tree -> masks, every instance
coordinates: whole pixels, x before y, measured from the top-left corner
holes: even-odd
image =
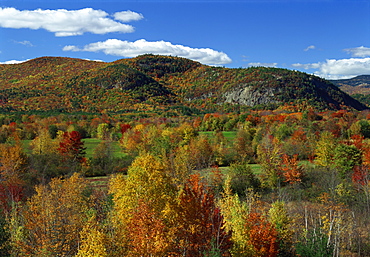
[[[288,155],[284,154],[282,157],[282,164],[281,168],[283,172],[283,176],[285,177],[285,181],[283,182],[286,182],[290,184],[298,184],[302,182],[303,173],[303,169],[298,163],[298,155],[294,155],[293,157],[289,157]]]
[[[151,203],[147,204],[144,200],[139,200],[138,208],[134,211],[132,221],[128,225],[128,235],[130,239],[129,242],[127,255],[130,256],[164,256],[169,253],[170,242],[170,238],[168,238],[168,229],[163,221],[160,216],[155,211],[151,209],[150,204]]]
[[[233,194],[231,188],[231,178],[227,177],[225,181],[224,188],[224,192],[221,199],[219,203],[221,210],[223,216],[225,221],[225,231],[232,233],[231,240],[233,244],[230,250],[232,256],[248,257],[253,256],[253,246],[250,244],[248,231],[245,226],[246,220],[249,214],[249,207],[246,202],[242,202],[237,194]]]
[[[140,217],[142,229],[146,229],[145,225],[150,221],[151,214],[155,215],[155,221],[159,224],[161,220],[168,224],[172,218],[173,214],[172,209],[174,209],[177,190],[171,178],[167,173],[166,167],[160,161],[150,154],[143,154],[135,159],[128,171],[127,178],[122,175],[118,174],[111,179],[109,192],[113,195],[113,207],[112,220],[115,230],[115,239],[117,247],[117,256],[125,255],[130,248],[130,241],[140,242],[141,239],[133,238],[142,235],[131,231],[135,231],[135,216]],[[147,208],[145,213],[137,212],[143,199],[148,206],[140,206]],[[163,244],[160,242],[155,242],[155,244]],[[159,241],[159,237],[156,237]]]
[[[0,206],[3,211],[8,212],[10,211],[13,202],[18,202],[22,200],[24,191],[26,185],[25,180],[25,176],[27,172],[28,161],[28,157],[24,152],[19,138],[15,136],[15,141],[3,144],[0,145]]]
[[[316,154],[315,162],[319,165],[328,169],[329,170],[331,166],[332,167],[334,160],[334,156],[335,152],[334,151],[336,147],[336,141],[332,133],[328,132],[329,131],[326,131],[322,132],[319,140],[316,145],[315,156]]]
[[[32,150],[33,154],[39,154],[39,155],[43,154],[47,154],[57,152],[57,145],[52,139],[49,132],[45,129],[43,129],[39,131],[38,135],[31,143]]]
[[[108,257],[107,247],[109,246],[108,238],[104,232],[100,227],[96,220],[96,217],[93,215],[85,225],[80,232],[81,243],[80,243],[76,257]]]
[[[334,153],[334,165],[338,171],[342,179],[348,178],[347,177],[347,175],[352,172],[355,166],[357,166],[361,165],[362,161],[362,154],[361,150],[360,150],[353,145],[340,144],[335,148]]]
[[[35,188],[36,193],[26,202],[24,209],[21,209],[21,217],[25,218],[20,222],[18,230],[22,228],[24,237],[21,241],[13,241],[12,243],[18,245],[19,250],[18,255],[45,256],[71,256],[77,253],[78,247],[80,243],[80,233],[84,226],[86,220],[87,202],[84,196],[86,188],[86,181],[76,173],[70,177],[64,180],[57,178],[53,179],[48,185],[40,185]]]
[[[262,174],[261,178],[265,186],[275,189],[280,188],[282,183],[283,179],[281,168],[281,145],[278,140],[271,135],[269,135],[264,142],[259,145],[257,149],[258,159],[261,165],[262,170]]]
[[[247,190],[248,189],[259,190],[260,188],[260,181],[252,171],[249,165],[245,163],[234,163],[230,165],[230,171],[229,171],[231,182],[231,187],[234,193],[236,193],[241,196],[244,196]]]
[[[246,221],[246,228],[249,232],[249,241],[253,248],[254,253],[253,256],[260,257],[273,257],[278,256],[278,249],[279,251],[278,243],[277,232],[273,225],[263,216],[259,213],[255,212],[251,212],[248,217]]]
[[[223,254],[228,253],[231,246],[231,232],[226,232],[224,225],[224,220],[219,208],[216,207],[215,203],[214,194],[206,188],[206,186],[201,182],[198,174],[194,175],[191,175],[179,196],[179,200],[176,213],[177,213],[176,224],[178,224],[175,235],[176,243],[176,252],[184,256],[202,256],[202,253],[210,252],[212,249],[212,244]]]
[[[64,132],[62,136],[61,140],[57,149],[61,155],[62,154],[66,158],[72,161],[73,162],[77,162],[81,163],[85,161],[84,155],[86,154],[85,151],[86,149],[82,140],[81,141],[82,138],[79,132],[75,131],[70,131],[72,132]]]
[[[293,220],[288,216],[288,214],[285,203],[281,201],[276,201],[278,202],[274,202],[268,212],[270,221],[274,226],[277,232],[277,242],[279,246],[279,252],[278,256],[293,256],[293,231],[291,228],[291,224]]]
[[[105,123],[102,123],[98,125],[97,130],[97,137],[100,139],[105,140],[109,138],[109,124]]]

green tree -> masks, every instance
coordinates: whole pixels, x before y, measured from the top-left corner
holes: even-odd
[[[277,139],[272,136],[268,136],[257,148],[258,159],[262,169],[261,179],[265,187],[269,187],[275,189],[281,187],[281,183],[284,181],[283,176],[281,169],[281,144]]]

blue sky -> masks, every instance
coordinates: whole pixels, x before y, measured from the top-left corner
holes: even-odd
[[[134,1],[60,0],[37,1],[25,0],[0,0],[0,63],[5,64],[23,61],[43,56],[60,56],[107,61],[133,57],[140,54],[151,53],[185,57],[205,64],[223,66],[233,68],[256,66],[269,66],[299,70],[331,79],[352,77],[363,74],[370,74],[370,0],[231,0],[227,1],[195,0],[138,0]]]

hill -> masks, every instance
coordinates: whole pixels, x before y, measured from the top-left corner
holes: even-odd
[[[343,92],[329,82],[308,74],[284,69],[257,67],[235,69],[207,66],[184,58],[150,55],[143,55],[135,58],[118,60],[114,62],[108,63],[69,58],[55,57],[41,57],[23,63],[10,65],[0,65],[0,111],[5,112],[21,111],[25,112],[44,111],[75,112],[98,112],[105,111],[110,112],[133,113],[144,112],[153,113],[173,112],[174,114],[215,111],[226,111],[237,107],[276,108],[282,105],[300,105],[304,107],[310,106],[320,109],[351,109],[362,110],[366,107]]]
[[[370,75],[361,75],[350,79],[332,80],[330,80],[333,84],[340,88],[342,91],[346,92],[351,95],[356,94],[361,94],[366,95],[370,94]]]

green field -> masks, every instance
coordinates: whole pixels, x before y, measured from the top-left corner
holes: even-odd
[[[229,140],[227,141],[231,142],[235,139],[237,132],[235,131],[222,131],[222,133],[226,140]],[[205,135],[209,137],[210,138],[214,137],[216,133],[217,132],[211,131],[202,131],[198,133],[201,135]]]
[[[87,158],[91,158],[93,157],[95,148],[104,140],[93,138],[87,138],[82,140],[84,143],[85,148],[86,146],[86,156]],[[116,157],[124,157],[125,155],[125,153],[123,153],[120,147],[119,142],[114,141],[112,142],[113,152],[113,156]]]
[[[99,143],[103,141],[104,140],[93,138],[85,138],[87,139],[82,139],[86,148],[86,156],[87,158],[91,158],[93,157],[95,148],[99,145]],[[119,142],[114,141],[112,142],[113,150],[113,156],[116,157],[124,157],[125,155],[125,153],[123,153],[120,147]],[[32,153],[31,152],[30,143],[33,141],[31,140],[22,140],[23,147],[25,152],[28,154]]]

